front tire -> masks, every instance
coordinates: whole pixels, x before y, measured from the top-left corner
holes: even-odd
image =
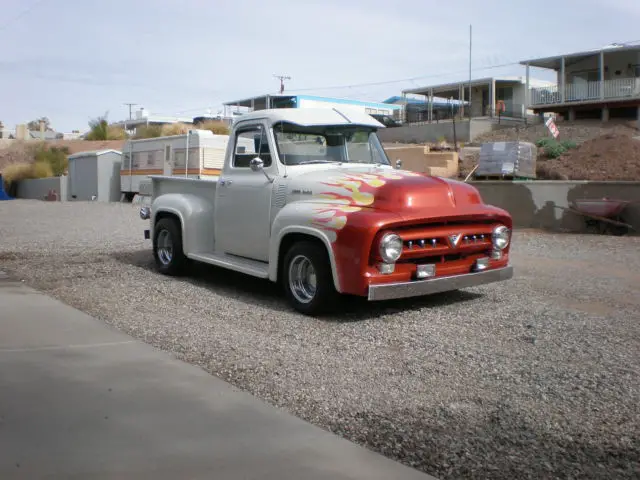
[[[157,269],[162,273],[168,275],[180,275],[184,270],[188,260],[183,251],[181,228],[179,222],[172,218],[165,217],[159,220],[156,224],[154,229],[153,248],[154,257]]]
[[[316,315],[327,312],[335,305],[339,295],[334,286],[330,262],[324,246],[314,242],[302,241],[294,244],[286,253],[283,264],[283,284],[288,301],[297,311],[306,315]]]

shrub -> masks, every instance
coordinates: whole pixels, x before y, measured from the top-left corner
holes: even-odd
[[[15,163],[10,165],[9,165],[3,169],[3,178],[5,182],[9,185],[16,182],[30,178],[32,178],[33,164],[29,163]]]
[[[189,130],[194,128],[194,126],[179,122],[172,124],[166,124],[162,126],[162,136],[181,135],[186,134]]]
[[[113,125],[109,125],[105,117],[99,117],[90,121],[89,120],[90,131],[86,136],[86,140],[122,140],[128,138],[128,136],[124,128]]]
[[[559,143],[567,150],[577,148],[577,143],[571,140],[565,140]]]
[[[12,183],[30,179],[45,178],[53,176],[51,165],[49,163],[42,161],[30,163],[25,162],[21,163],[16,163],[9,165],[3,169],[3,179],[9,188]]]
[[[136,133],[133,138],[137,139],[154,138],[159,137],[163,135],[163,130],[161,125],[145,125],[137,129]]]
[[[535,143],[535,145],[539,148],[543,148],[551,144],[557,143],[554,141],[556,140],[546,137],[538,139]]]
[[[208,120],[197,125],[195,128],[203,130],[208,130],[215,134],[222,135],[228,135],[230,131],[229,126],[225,123],[221,121],[213,120]]]
[[[68,147],[52,147],[48,148],[44,145],[40,145],[35,153],[35,162],[48,164],[50,166],[51,174],[47,176],[59,176],[64,175],[68,167],[68,156],[70,152]]]
[[[129,136],[124,128],[113,125],[109,125],[107,128],[107,140],[124,140],[130,137]]]
[[[32,163],[35,156],[35,152],[37,149],[37,142],[31,141],[27,141],[15,140],[10,143],[10,145],[5,148],[0,148],[0,172],[9,165],[19,163]]]
[[[558,143],[554,143],[554,144],[547,145],[544,149],[544,153],[546,157],[551,158],[556,158],[566,152],[566,148],[562,145]]]
[[[31,172],[31,178],[44,178],[56,176],[61,176],[59,175],[55,175],[52,166],[49,162],[45,161],[37,161],[32,165]]]

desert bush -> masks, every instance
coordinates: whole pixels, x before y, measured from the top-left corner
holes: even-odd
[[[208,130],[215,134],[222,135],[228,135],[230,130],[228,125],[221,121],[213,120],[209,120],[198,124],[195,128],[202,130]]]
[[[137,129],[136,133],[133,138],[136,139],[155,138],[163,136],[163,129],[161,125],[145,125]]]
[[[113,125],[109,125],[107,129],[107,140],[124,140],[129,138],[129,136],[124,128],[117,126]]]
[[[105,117],[98,117],[89,121],[90,131],[86,136],[86,140],[122,140],[128,138],[128,136],[124,128],[113,125],[109,125]]]
[[[571,140],[565,140],[559,143],[567,150],[573,149],[577,148],[577,143]]]
[[[31,165],[31,178],[37,179],[38,178],[46,178],[56,176],[61,176],[59,175],[55,175],[51,164],[47,161],[37,161]]]
[[[3,179],[8,185],[22,180],[44,178],[53,176],[51,165],[49,163],[42,161],[31,163],[16,163],[9,165],[3,169]]]
[[[162,136],[181,135],[186,134],[189,130],[194,128],[194,126],[179,122],[172,124],[166,124],[162,126]]]
[[[68,166],[68,156],[70,153],[69,148],[65,146],[61,147],[48,147],[45,145],[40,145],[35,152],[35,162],[49,164],[51,172],[50,176],[61,176],[66,173]]]
[[[35,151],[37,148],[37,143],[32,141],[24,141],[14,140],[10,145],[5,148],[0,148],[0,173],[5,168],[10,165],[18,163],[32,163],[35,156]]]

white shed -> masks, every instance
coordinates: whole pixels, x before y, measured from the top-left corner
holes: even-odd
[[[89,201],[94,200],[104,202],[119,202],[121,194],[120,188],[121,184],[120,175],[122,156],[122,152],[110,149],[106,150],[79,152],[68,157],[68,201]]]

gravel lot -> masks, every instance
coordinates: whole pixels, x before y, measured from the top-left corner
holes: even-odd
[[[524,231],[516,233],[514,259],[517,272],[512,281],[431,298],[381,303],[348,302],[341,317],[314,320],[293,313],[273,284],[208,266],[198,267],[189,278],[167,278],[154,272],[150,243],[141,238],[145,223],[138,218],[138,207],[129,204],[57,203],[18,200],[0,203],[0,269],[132,335],[167,351],[307,420],[439,478],[639,478],[640,469],[640,237],[551,235]]]

